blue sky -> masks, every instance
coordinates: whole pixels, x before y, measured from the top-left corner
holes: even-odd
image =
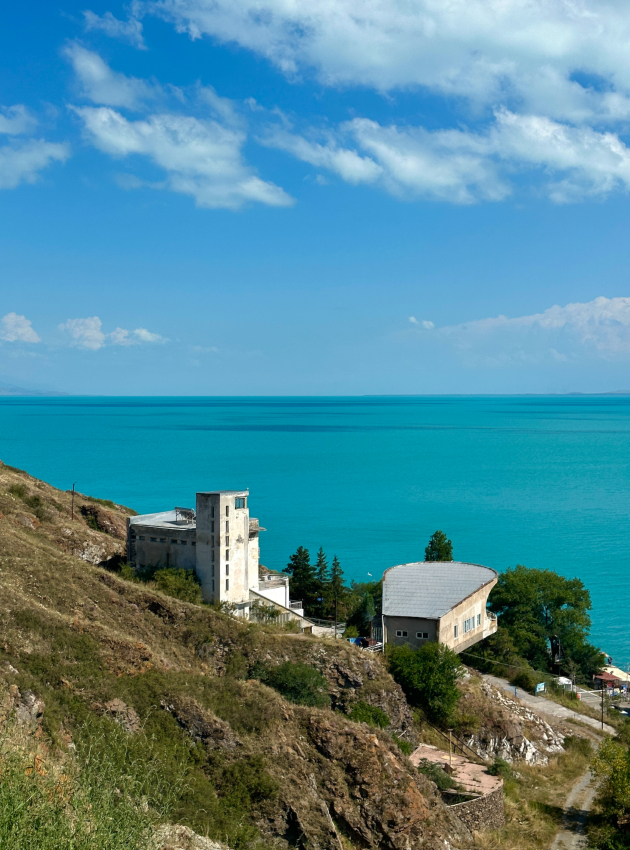
[[[629,228],[630,12],[622,1],[487,0],[327,0],[151,0],[129,4],[85,1],[6,8],[0,33],[0,383],[92,394],[304,394],[546,392],[630,390]]]

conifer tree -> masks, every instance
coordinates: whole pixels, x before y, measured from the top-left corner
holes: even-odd
[[[330,590],[329,586],[330,582],[329,567],[327,559],[322,547],[320,547],[317,556],[317,561],[315,567],[317,581],[320,607],[320,616],[324,617],[329,603]]]
[[[343,572],[336,554],[332,563],[330,583],[331,600],[334,606],[335,632],[335,638],[337,633],[337,623],[340,610],[342,608],[345,589],[343,582]]]
[[[431,561],[440,562],[453,561],[453,550],[452,543],[443,531],[438,530],[431,537],[428,545],[425,550],[425,562]]]
[[[310,560],[310,555],[308,550],[300,546],[294,554],[290,556],[290,561],[284,571],[291,576],[290,585],[291,598],[302,601],[306,614],[314,612],[317,608],[318,600],[318,586],[315,569]]]

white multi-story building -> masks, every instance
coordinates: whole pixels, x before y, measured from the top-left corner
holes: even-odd
[[[260,576],[260,560],[259,533],[263,531],[257,519],[249,517],[249,490],[225,490],[196,493],[196,510],[182,508],[128,518],[127,543],[128,561],[134,568],[163,567],[194,569],[200,581],[203,598],[208,602],[230,603],[240,616],[249,617],[252,607],[256,604],[274,608],[281,619],[304,619],[300,603],[291,603],[289,597],[289,578],[276,573],[271,579],[266,569]],[[303,627],[311,624],[304,620]]]

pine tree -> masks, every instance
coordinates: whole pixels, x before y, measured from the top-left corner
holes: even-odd
[[[318,586],[315,568],[310,562],[310,555],[308,550],[300,546],[294,554],[290,556],[290,561],[284,571],[291,576],[290,585],[290,591],[291,597],[302,602],[306,614],[312,613],[317,609],[318,599]]]
[[[425,550],[425,562],[431,561],[440,562],[453,561],[453,549],[451,540],[449,540],[444,532],[438,530],[431,537],[428,545]]]
[[[318,583],[319,606],[319,614],[322,618],[325,617],[329,602],[330,590],[329,586],[330,582],[329,567],[326,556],[321,546],[317,555],[317,561],[315,567],[317,583]]]
[[[339,613],[343,608],[345,590],[343,582],[343,572],[336,554],[333,559],[331,572],[330,585],[331,600],[334,607],[335,631],[335,638],[337,633],[337,625]]]

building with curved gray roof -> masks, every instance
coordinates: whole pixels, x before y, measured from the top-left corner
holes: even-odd
[[[486,610],[487,597],[499,578],[496,571],[480,565],[458,562],[416,562],[392,567],[385,571],[383,578],[383,640],[390,643],[405,644],[417,647],[428,641],[440,641],[459,653],[495,632],[497,627],[496,616]]]

